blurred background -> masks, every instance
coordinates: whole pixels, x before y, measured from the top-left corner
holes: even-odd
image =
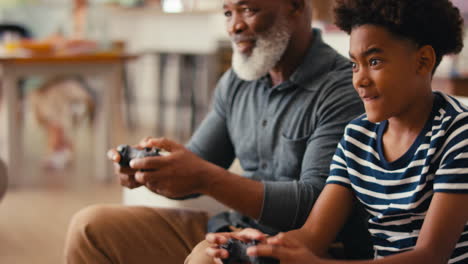
[[[113,177],[111,164],[106,158],[106,149],[121,144],[135,144],[142,138],[148,136],[164,136],[185,143],[209,109],[213,90],[217,80],[224,71],[230,67],[231,47],[225,29],[220,0],[0,0],[0,158],[8,165],[9,183],[0,180],[0,263],[60,263],[66,229],[71,216],[84,206],[96,203],[150,204],[154,201],[142,190],[124,191]],[[465,48],[461,55],[445,58],[434,80],[434,88],[459,96],[468,96],[468,55]],[[349,37],[332,26],[331,7],[333,0],[314,0],[313,26],[323,29],[324,40],[347,57]],[[468,21],[468,5],[466,0],[453,0],[463,11]],[[0,176],[5,173],[4,167],[0,166]],[[7,191],[3,198],[1,194],[5,186]]]

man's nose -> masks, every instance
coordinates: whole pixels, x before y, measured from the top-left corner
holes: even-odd
[[[228,33],[231,35],[239,34],[246,30],[247,26],[246,22],[244,20],[239,14],[233,13],[232,16],[232,18],[230,22],[228,22]]]

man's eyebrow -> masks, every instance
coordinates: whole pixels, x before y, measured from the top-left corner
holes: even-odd
[[[378,53],[382,53],[384,52],[383,49],[374,47],[375,48],[371,48],[367,50],[361,54],[363,56],[361,57],[366,57],[370,55]],[[353,59],[355,59],[355,58],[351,52],[349,52],[349,57]]]
[[[237,5],[245,5],[249,3],[249,1],[247,0],[238,0],[240,1],[236,1],[232,4]]]

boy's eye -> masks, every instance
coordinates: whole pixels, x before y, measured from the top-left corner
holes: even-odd
[[[225,17],[231,17],[232,16],[232,12],[230,11],[225,11],[224,14]]]
[[[358,67],[357,63],[353,62],[351,62],[351,67],[353,71],[356,71]]]
[[[379,59],[371,59],[370,62],[371,67],[372,66],[376,66],[380,64],[381,62],[381,60]]]

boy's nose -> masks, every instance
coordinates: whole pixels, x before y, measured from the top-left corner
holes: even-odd
[[[361,71],[357,73],[354,73],[353,78],[353,84],[355,87],[356,88],[365,88],[370,86],[371,82],[371,80],[368,75],[364,73],[366,72]]]

